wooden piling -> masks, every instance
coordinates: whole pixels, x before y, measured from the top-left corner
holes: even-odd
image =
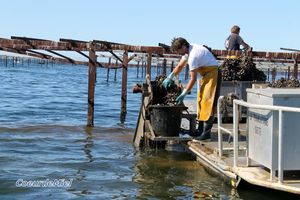
[[[152,53],[148,53],[147,62],[146,75],[149,75],[149,79],[151,80],[151,67],[152,57]]]
[[[163,61],[163,75],[166,75],[167,61],[165,58]]]
[[[109,80],[110,67],[107,67],[107,83]]]
[[[114,81],[118,80],[117,79],[117,68],[115,68],[114,77]]]
[[[142,60],[141,70],[142,68],[141,76],[143,79],[144,75],[144,62]]]
[[[135,78],[139,78],[139,62],[141,61],[138,61],[137,64],[137,77]]]
[[[114,80],[115,82],[117,78],[117,68],[115,69]],[[116,67],[119,65],[118,64],[118,60],[116,60]]]
[[[156,68],[156,72],[157,76],[160,74],[159,71],[159,64],[157,60]]]
[[[95,90],[96,74],[96,69],[97,71],[96,64],[97,60],[93,42],[90,42],[89,56],[88,71],[88,109],[87,122],[87,126],[94,126],[94,94]]]
[[[171,68],[170,72],[172,72],[174,68],[174,62],[173,60],[171,64]]]
[[[111,57],[109,57],[108,65],[107,70],[107,83],[109,79],[109,75],[111,63]]]
[[[294,78],[297,79],[298,79],[298,62],[296,58],[294,61]]]
[[[126,115],[127,110],[126,106],[127,100],[127,84],[128,66],[128,51],[124,51],[123,55],[122,72],[122,87],[121,104],[121,108],[120,119],[121,123],[124,123]]]
[[[272,70],[272,82],[275,82],[275,80],[277,72],[275,66]]]
[[[284,79],[287,80],[287,70],[284,70]]]

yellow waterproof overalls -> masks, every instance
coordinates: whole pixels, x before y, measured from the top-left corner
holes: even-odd
[[[211,66],[207,67],[201,67],[196,71],[201,74],[202,78],[199,82],[200,82],[200,88],[198,92],[198,99],[197,97],[198,105],[198,120],[201,121],[207,121],[211,115],[212,117],[213,115],[213,107],[216,106],[217,99],[219,95],[221,80],[220,82],[221,78],[218,68],[218,66]]]

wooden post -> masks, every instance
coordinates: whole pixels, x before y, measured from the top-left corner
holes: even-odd
[[[167,60],[165,58],[163,61],[163,75],[167,75],[166,74]]]
[[[294,61],[294,78],[297,79],[298,79],[298,62],[296,58]]]
[[[115,68],[114,79],[115,82],[117,78],[117,68]]]
[[[107,71],[107,83],[109,79],[109,75],[111,63],[111,57],[109,57],[109,59]]]
[[[140,61],[138,61],[137,64],[137,79],[139,76],[139,65]]]
[[[272,82],[275,82],[276,74],[277,74],[275,66],[272,70]]]
[[[125,51],[123,55],[122,72],[122,89],[121,104],[121,108],[120,119],[121,123],[124,123],[126,115],[127,109],[126,110],[127,96],[127,84],[128,66],[128,51]]]
[[[151,53],[148,53],[147,62],[146,75],[149,75],[149,79],[151,80],[151,69],[152,55]]]
[[[172,61],[171,66],[171,73],[173,71],[174,67],[174,61]]]
[[[108,65],[107,70],[107,83],[109,79],[109,77],[110,67]]]
[[[159,64],[157,60],[156,69],[156,74],[158,77],[159,73]]]
[[[116,68],[115,68],[114,81],[116,81],[117,77],[117,68]],[[118,60],[116,60],[116,67],[118,66]]]
[[[290,66],[288,66],[288,70],[287,79],[290,80]]]
[[[284,79],[287,80],[287,70],[284,70]]]
[[[144,77],[144,62],[142,60],[142,66],[141,64],[142,72],[141,77]]]
[[[147,73],[146,74],[147,70],[146,67],[147,69],[147,61],[145,61],[144,64],[144,73],[143,77],[145,78]]]
[[[94,48],[94,45],[91,41],[90,46],[89,53],[89,57],[88,72],[88,111],[87,122],[87,126],[94,126],[94,94],[95,90],[96,74],[96,62],[97,60]]]

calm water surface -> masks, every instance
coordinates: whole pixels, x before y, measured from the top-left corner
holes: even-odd
[[[0,199],[135,199],[275,199],[269,195],[259,191],[242,190],[237,193],[215,176],[209,175],[193,157],[179,148],[175,151],[159,150],[138,150],[133,148],[132,141],[141,99],[141,94],[131,94],[131,87],[137,82],[142,83],[144,79],[136,76],[136,68],[130,68],[128,78],[128,99],[126,120],[124,124],[119,123],[120,117],[121,71],[117,71],[117,80],[114,82],[114,71],[111,71],[109,82],[106,82],[106,69],[98,69],[95,97],[95,128],[85,128],[87,108],[87,68],[83,66],[61,65],[47,66],[38,64],[10,66],[6,67],[0,61],[0,92],[1,96],[0,117]],[[28,181],[62,180],[71,181],[70,187],[16,187],[19,180]],[[154,70],[153,78],[157,75]],[[193,94],[187,98],[194,98]]]

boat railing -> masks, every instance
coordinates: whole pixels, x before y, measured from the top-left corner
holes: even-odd
[[[238,168],[239,148],[239,142],[238,137],[240,116],[239,107],[246,107],[246,108],[275,111],[278,111],[279,115],[278,134],[278,182],[281,183],[283,182],[283,136],[283,128],[284,122],[283,118],[286,112],[295,112],[300,113],[300,108],[293,107],[279,106],[264,105],[256,104],[249,103],[242,100],[233,100],[233,128],[232,130],[224,128],[222,125],[222,119],[221,106],[224,96],[220,96],[218,100],[218,105],[217,109],[218,117],[218,150],[220,158],[223,154],[223,147],[222,143],[223,143],[222,131],[230,134],[233,138],[233,166]],[[274,172],[274,169],[271,168],[271,172]],[[271,175],[271,179],[274,177]],[[273,134],[270,135],[273,137]],[[273,140],[273,138],[270,139]]]

